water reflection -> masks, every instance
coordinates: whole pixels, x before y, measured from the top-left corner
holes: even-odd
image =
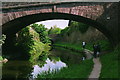
[[[56,48],[52,50],[51,53],[53,53],[48,56],[60,57],[60,59],[68,65],[71,64],[77,64],[82,63],[80,62],[86,58],[83,59],[82,57],[84,56],[80,53],[74,52],[73,51],[61,48]]]
[[[42,75],[50,73],[53,73],[58,71],[64,67],[67,67],[67,65],[63,62],[60,60],[59,61],[51,60],[48,58],[47,57],[46,64],[45,63],[43,67],[39,67],[38,65],[34,65],[33,68],[33,72],[31,73],[32,77],[33,78],[37,78],[38,75]]]
[[[85,59],[81,54],[80,56],[80,53],[73,52],[69,50],[59,49],[52,49],[54,50],[50,51],[50,55],[46,57],[42,58],[40,56],[40,60],[36,61],[34,66],[31,66],[34,64],[32,64],[28,61],[16,60],[12,61],[10,60],[5,64],[3,65],[2,70],[2,76],[3,80],[13,78],[12,80],[14,79],[16,80],[20,80],[18,79],[22,80],[25,78],[27,80],[33,80],[38,77],[39,74],[41,76],[39,77],[44,77],[48,74],[51,73],[49,74],[53,74],[59,71],[64,67],[70,66],[72,65],[81,63],[81,61]],[[19,79],[22,78],[23,78],[23,79]],[[0,66],[2,66],[1,64]]]
[[[21,61],[20,60],[12,61],[14,60],[9,60],[7,63],[3,64],[2,69],[2,79],[4,80],[12,78],[12,80],[18,80],[20,78],[26,78],[29,73],[30,73],[32,68],[30,67],[32,66],[29,61],[23,61],[25,60]]]
[[[82,60],[85,60],[85,57],[82,57]]]

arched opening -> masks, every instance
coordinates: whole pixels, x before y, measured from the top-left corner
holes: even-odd
[[[21,17],[8,22],[8,23],[2,25],[2,30],[3,34],[5,34],[9,35],[13,34],[17,32],[23,28],[33,23],[40,21],[49,20],[56,19],[60,19],[71,20],[84,23],[89,25],[92,26],[100,31],[109,39],[111,38],[110,35],[109,31],[101,24],[96,21],[90,19],[80,16],[70,14],[64,13],[41,13],[39,14],[35,14]]]
[[[22,29],[23,28],[33,23],[46,20],[58,19],[71,20],[84,23],[85,24],[89,25],[97,29],[101,32],[110,40],[110,38],[111,38],[109,33],[105,27],[97,22],[93,20],[80,16],[74,15],[63,13],[43,13],[39,14],[35,14],[22,17],[15,19],[11,21],[10,21],[2,26],[3,27],[2,31],[3,29],[3,34],[6,34],[7,36],[6,42],[8,41],[8,43],[6,43],[7,44],[10,43],[8,44],[13,44],[12,43],[10,39],[13,39],[16,33]]]

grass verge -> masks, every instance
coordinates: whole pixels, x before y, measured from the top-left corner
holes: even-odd
[[[102,64],[101,75],[100,73],[100,78],[118,78],[118,55],[120,50],[120,46],[116,48],[113,52],[102,55],[100,58]]]
[[[68,49],[79,52],[82,51],[83,51],[82,46],[77,44],[73,44],[64,42],[58,42],[53,45],[56,46]]]
[[[69,68],[64,68],[58,72],[54,74],[49,74],[40,76],[39,74],[38,79],[43,78],[52,78],[50,79],[57,78],[87,78],[92,70],[93,66],[93,62],[91,58],[90,60],[85,60],[79,64],[71,64],[67,67]]]
[[[80,44],[76,44],[64,42],[58,42],[54,44],[54,46],[58,46],[61,47],[75,51],[79,52],[83,52],[82,43],[82,41]],[[110,44],[108,40],[100,40],[102,41],[98,41],[89,43],[86,44],[86,49],[88,49],[92,51],[93,51],[93,44],[95,43],[99,43],[101,47],[101,50],[104,51],[112,49],[110,48]]]

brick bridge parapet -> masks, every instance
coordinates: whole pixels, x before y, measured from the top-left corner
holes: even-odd
[[[22,17],[28,15],[43,13],[48,13],[52,12],[65,13],[70,14],[77,15],[92,19],[92,20],[96,20],[104,11],[104,7],[102,7],[106,4],[104,3],[82,3],[76,2],[78,3],[73,2],[75,3],[59,3],[41,4],[40,3],[36,5],[35,4],[33,5],[23,5],[16,7],[18,6],[4,7],[3,5],[3,11],[2,9],[3,13],[1,14],[3,17],[3,21],[2,23],[4,24],[8,22],[17,18]],[[109,4],[111,3],[106,3]]]

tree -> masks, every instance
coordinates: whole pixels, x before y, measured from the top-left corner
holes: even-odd
[[[82,23],[74,21],[72,21],[70,25],[72,31],[73,30],[78,30],[82,33],[84,33],[88,30],[89,26],[89,25]]]
[[[46,27],[45,29],[45,25],[41,24],[40,25],[38,24],[32,24],[31,26],[38,34],[39,32],[39,37],[41,42],[45,43],[49,43],[50,42],[49,38],[50,39],[48,36],[48,32]]]
[[[50,48],[49,44],[45,43],[47,44],[45,44],[41,42],[40,41],[39,34],[30,26],[28,26],[24,28],[20,31],[19,32],[18,34],[17,45],[16,45],[19,49],[23,51],[22,54],[23,52],[25,56],[23,57],[27,57],[25,58],[30,60],[30,62],[34,63],[35,62],[40,58],[38,57],[44,54],[45,55],[49,54],[46,52],[48,52]]]
[[[60,34],[61,32],[61,28],[60,28],[55,25],[53,27],[52,26],[48,32],[48,34]]]

